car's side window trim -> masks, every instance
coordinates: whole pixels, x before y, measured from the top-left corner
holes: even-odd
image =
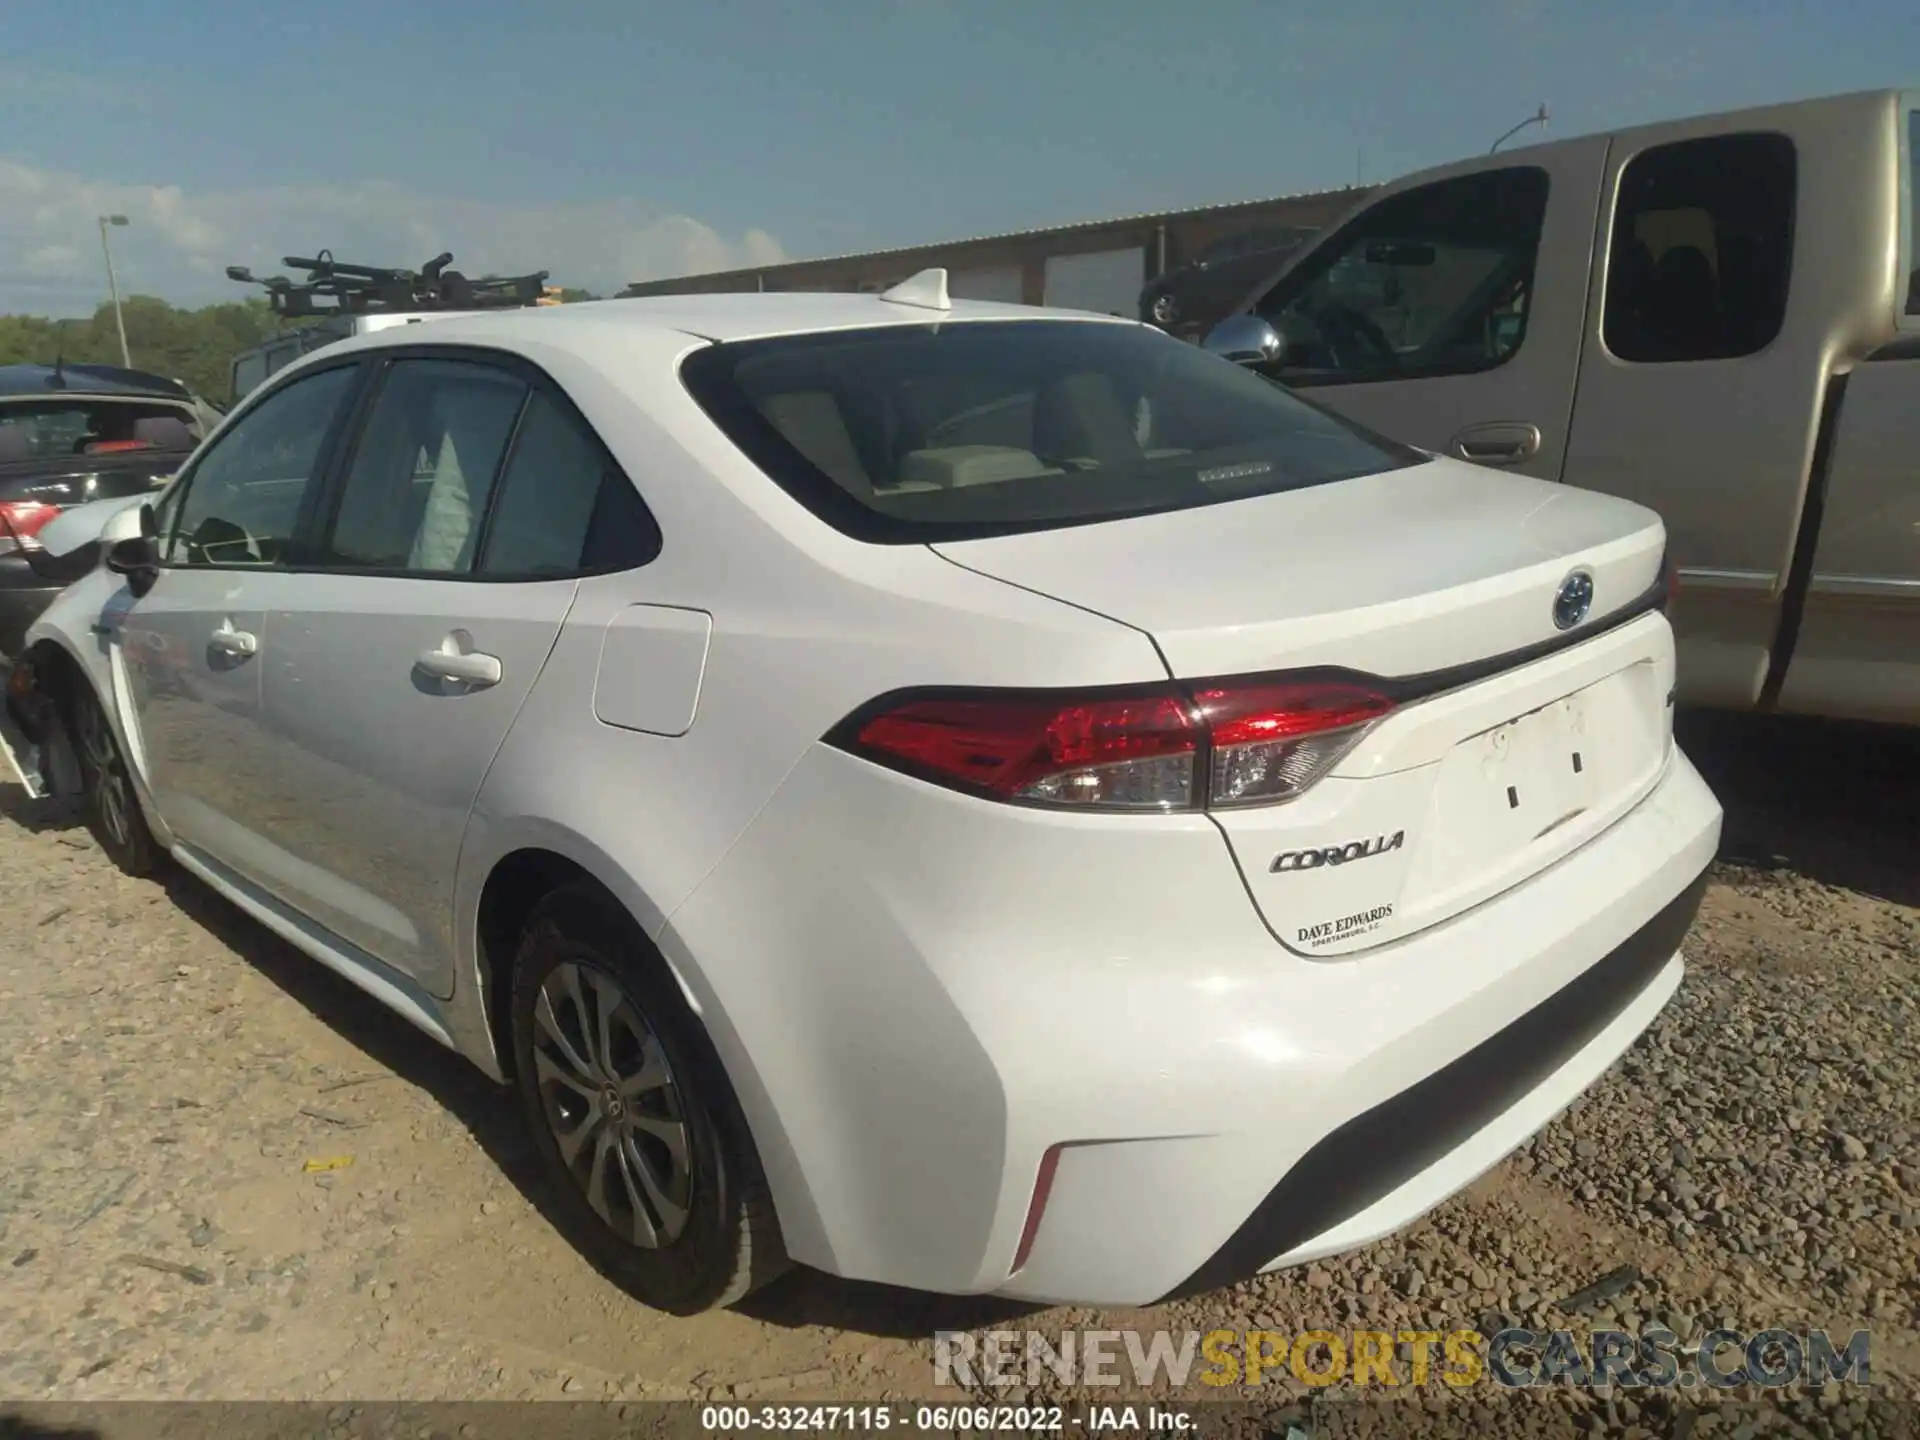
[[[523,584],[572,581],[640,569],[659,557],[660,547],[639,563],[591,567],[577,566],[565,572],[522,573],[484,572],[482,566],[506,479],[524,433],[526,419],[536,394],[553,404],[563,419],[589,438],[603,465],[602,488],[612,480],[629,485],[657,531],[658,522],[642,493],[596,430],[560,385],[538,365],[513,352],[477,345],[450,345],[442,343],[398,346],[380,349],[360,392],[341,423],[342,438],[316,503],[309,542],[301,545],[298,562],[286,568],[305,573],[322,573],[467,584]],[[526,389],[494,471],[476,532],[469,568],[458,573],[395,567],[350,566],[323,559],[335,526],[353,460],[380,395],[394,367],[405,361],[435,360],[486,366],[520,381]]]
[[[171,559],[174,543],[192,485],[208,457],[229,441],[254,411],[284,390],[326,373],[343,370],[365,372],[364,356],[339,357],[306,369],[282,383],[263,383],[247,395],[245,404],[230,415],[219,435],[198,449],[182,468],[170,490],[175,490],[167,528],[155,537],[158,567],[164,570],[285,573],[300,567],[285,561],[269,565],[182,564]],[[287,545],[291,556],[302,555],[303,536],[314,495],[324,488],[345,428],[358,403],[358,393],[365,387],[366,375],[359,372],[349,382],[347,397],[330,421],[316,455],[314,471],[303,490]]]
[[[524,434],[527,419],[539,387],[528,381],[520,405],[500,454],[477,529],[467,574],[471,577],[479,577],[485,559],[504,485]],[[547,578],[571,578],[564,575]]]

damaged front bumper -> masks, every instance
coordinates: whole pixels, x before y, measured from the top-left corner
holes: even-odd
[[[34,799],[45,798],[58,789],[49,761],[53,743],[61,732],[57,700],[41,687],[36,667],[31,660],[24,658],[12,662],[6,677],[4,720],[0,725],[0,748],[5,750],[8,763],[25,789]]]

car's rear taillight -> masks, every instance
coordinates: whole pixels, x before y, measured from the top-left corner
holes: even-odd
[[[61,513],[61,507],[37,500],[0,502],[0,537],[10,537],[16,540],[31,538]]]
[[[1277,802],[1298,795],[1328,771],[1370,725],[1394,708],[1391,697],[1357,680],[1281,677],[1155,687],[1077,697],[1050,692],[976,692],[876,702],[828,735],[828,741],[901,771],[985,798],[1085,810],[1165,811]]]
[[[1351,681],[1279,681],[1262,684],[1197,689],[1194,697],[1208,729],[1212,750],[1208,802],[1213,806],[1256,804],[1293,798],[1325,774],[1353,745],[1369,725],[1394,709],[1394,702],[1384,694]]]
[[[1174,809],[1191,807],[1200,733],[1182,698],[1168,690],[1120,698],[1068,699],[1021,695],[912,700],[883,710],[857,726],[855,747],[927,777],[999,799],[1118,809]]]

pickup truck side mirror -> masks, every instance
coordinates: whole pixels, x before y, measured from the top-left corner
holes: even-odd
[[[142,597],[152,589],[159,572],[157,547],[151,536],[139,535],[115,541],[108,550],[105,563],[109,570],[125,577],[129,588],[136,597]]]
[[[1275,365],[1283,359],[1286,347],[1283,338],[1270,322],[1254,314],[1241,314],[1228,317],[1210,331],[1203,341],[1203,348],[1218,356],[1244,366]]]

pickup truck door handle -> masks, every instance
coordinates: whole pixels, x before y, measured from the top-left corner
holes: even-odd
[[[503,677],[502,661],[496,656],[478,652],[462,652],[443,648],[422,653],[416,661],[417,667],[428,674],[444,679],[457,681],[481,689],[499,683]]]
[[[227,620],[210,636],[210,643],[213,648],[227,655],[238,657],[248,657],[257,653],[258,646],[257,637],[251,633],[234,629],[231,620]]]
[[[1455,435],[1449,445],[1450,452],[1460,459],[1479,464],[1502,466],[1522,464],[1538,454],[1543,439],[1537,426],[1521,422],[1494,422],[1469,426]]]

